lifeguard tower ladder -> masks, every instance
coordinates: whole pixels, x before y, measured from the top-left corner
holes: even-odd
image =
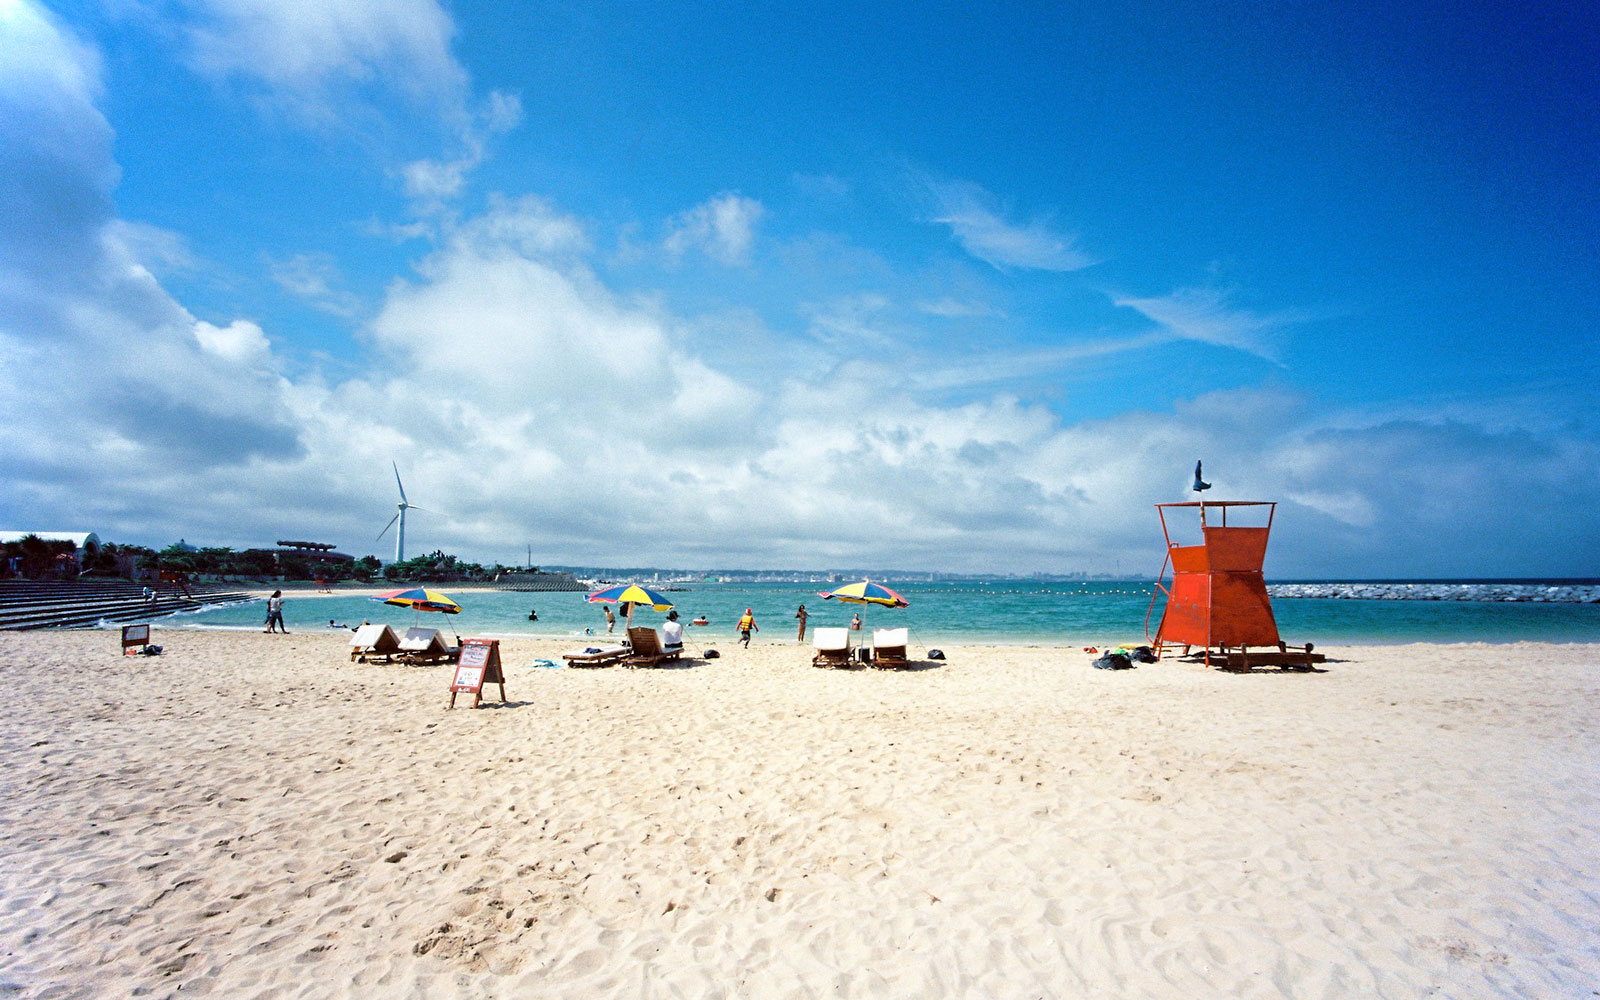
[[[1185,655],[1194,647],[1203,648],[1206,667],[1212,666],[1213,650],[1224,667],[1248,670],[1252,664],[1307,668],[1325,658],[1312,652],[1312,644],[1293,651],[1281,640],[1265,586],[1262,567],[1277,503],[1262,501],[1193,501],[1156,505],[1166,543],[1166,556],[1145,618],[1146,638],[1156,601],[1163,594],[1168,598],[1153,643],[1158,658],[1166,645],[1183,645]],[[1166,514],[1179,508],[1198,509],[1202,538],[1199,546],[1173,543]],[[1266,525],[1249,527],[1227,524],[1229,509],[1266,507]],[[1272,647],[1272,652],[1249,653],[1249,647]],[[1172,569],[1171,587],[1164,584],[1168,563]]]

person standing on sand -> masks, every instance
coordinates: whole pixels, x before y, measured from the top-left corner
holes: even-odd
[[[808,615],[804,604],[801,603],[795,616],[798,621],[798,636],[797,641],[803,643],[805,639]]]
[[[609,605],[603,605],[604,616],[607,622],[607,633],[613,633],[616,621],[616,616]]]
[[[274,631],[274,625],[284,634],[288,634],[282,618],[283,599],[281,590],[275,590],[267,602],[267,616],[265,632],[270,633]]]
[[[862,627],[862,621],[859,613],[855,613],[850,624],[850,629],[853,631],[860,631]]]
[[[740,634],[740,642],[747,650],[751,639],[752,631],[760,631],[754,620],[752,609],[747,608],[744,614],[737,623],[737,629]]]

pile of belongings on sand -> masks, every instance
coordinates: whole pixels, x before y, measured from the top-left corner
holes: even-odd
[[[1092,662],[1092,666],[1098,669],[1118,670],[1134,668],[1136,663],[1155,663],[1157,659],[1152,649],[1144,644],[1137,646],[1124,646],[1108,649]],[[1096,652],[1092,647],[1087,652]]]

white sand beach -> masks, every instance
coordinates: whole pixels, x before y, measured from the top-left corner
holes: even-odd
[[[342,637],[156,630],[164,656],[120,658],[113,633],[0,634],[0,675],[9,700],[0,747],[0,996],[299,997],[1585,997],[1600,989],[1600,744],[1600,646],[1527,644],[1332,648],[1326,673],[1232,675],[1168,662],[1117,673],[1094,671],[1078,649],[950,647],[945,664],[898,673],[817,671],[799,645],[770,643],[676,670],[532,669],[561,643],[506,641],[509,705],[445,711],[450,668],[349,664]]]

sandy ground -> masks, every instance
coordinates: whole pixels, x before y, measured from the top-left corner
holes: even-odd
[[[774,643],[663,671],[533,669],[558,643],[507,641],[510,704],[444,711],[450,668],[349,664],[341,636],[157,631],[161,658],[120,658],[114,633],[0,634],[0,679],[9,702],[0,731],[0,996],[741,997],[1591,997],[1600,989],[1600,671],[1600,647],[1527,644],[1334,648],[1327,673],[1231,675],[1170,662],[1117,673],[1094,671],[1076,649],[961,647],[940,666],[895,673],[817,671],[799,646]]]

